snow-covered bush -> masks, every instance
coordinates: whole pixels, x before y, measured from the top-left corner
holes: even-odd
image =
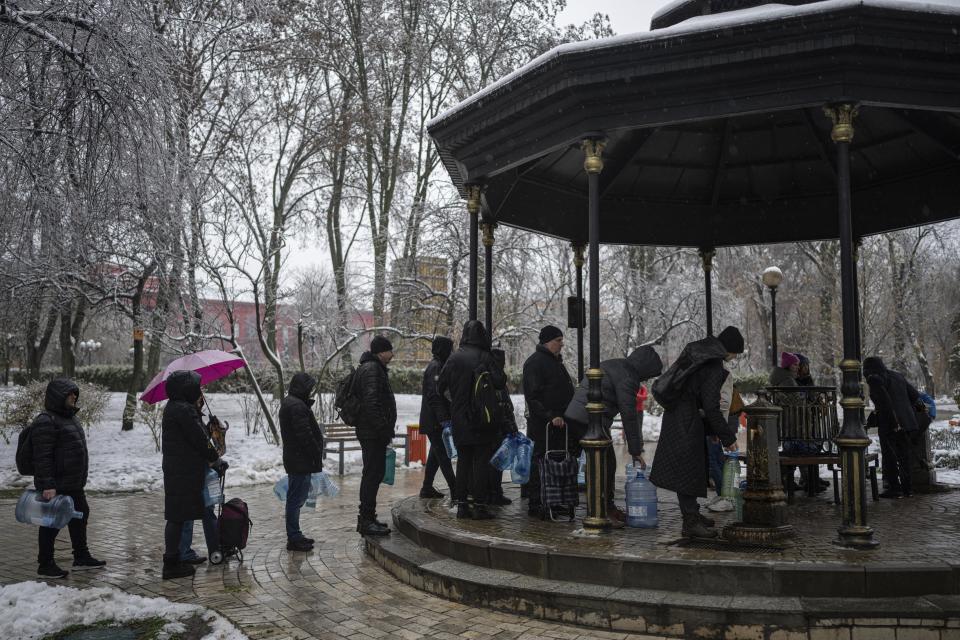
[[[929,432],[934,463],[936,468],[955,469],[960,469],[960,428],[954,427],[937,428],[931,427]]]
[[[0,404],[0,436],[8,441],[24,427],[29,424],[38,413],[43,410],[47,381],[35,381],[26,386],[18,387],[10,394],[4,395]],[[78,404],[80,410],[78,417],[80,423],[88,427],[102,419],[109,399],[108,393],[103,387],[81,381],[77,383],[80,389]]]

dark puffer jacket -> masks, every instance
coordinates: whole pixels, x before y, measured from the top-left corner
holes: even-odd
[[[457,352],[450,356],[440,374],[438,382],[440,392],[449,398],[454,440],[457,447],[490,444],[499,439],[500,431],[498,427],[482,427],[475,419],[473,408],[473,388],[475,371],[482,366],[492,374],[499,369],[490,351],[490,341],[484,325],[480,321],[472,320],[465,323]],[[499,384],[498,376],[491,376],[495,387]]]
[[[537,442],[545,437],[546,424],[555,418],[563,416],[574,394],[574,385],[561,359],[552,353],[544,345],[537,345],[535,352],[525,361],[522,374],[522,382],[527,411],[527,435]]]
[[[438,384],[440,372],[453,350],[453,341],[449,338],[442,336],[438,336],[433,339],[432,348],[433,358],[424,371],[422,383],[422,396],[419,420],[420,433],[427,436],[439,433],[441,423],[451,419],[449,403],[445,397],[439,393]]]
[[[209,463],[218,460],[218,454],[209,442],[208,433],[195,403],[201,394],[199,374],[189,371],[178,371],[171,374],[166,381],[168,401],[164,409],[162,421],[162,465],[164,480],[165,504],[165,520],[176,522],[202,519],[205,509],[202,496],[202,489]]]
[[[643,453],[642,426],[642,416],[636,411],[636,396],[642,382],[660,374],[662,370],[662,360],[652,347],[646,346],[634,350],[627,358],[612,359],[601,362],[600,368],[604,375],[601,381],[602,401],[605,406],[604,425],[608,430],[618,413],[621,417],[630,455],[637,456]],[[586,407],[588,400],[588,378],[583,378],[565,412],[566,418],[584,425],[588,423],[589,416]]]
[[[863,372],[870,389],[870,398],[875,408],[868,421],[868,427],[875,427],[884,432],[896,430],[897,426],[909,433],[918,431],[917,415],[914,408],[919,399],[919,392],[898,372],[888,369],[879,357],[867,357],[863,364]]]
[[[68,408],[65,403],[68,395],[75,394],[79,397],[79,387],[68,379],[59,378],[51,381],[46,388],[44,405],[45,410],[34,419],[32,437],[35,475],[34,483],[37,490],[55,489],[59,492],[82,490],[86,484],[88,473],[88,450],[83,429],[75,418],[77,407]]]
[[[386,441],[394,437],[397,415],[395,397],[390,385],[387,368],[377,356],[368,351],[361,356],[360,365],[357,370],[355,383],[362,402],[361,414],[355,426],[358,439],[379,440]]]
[[[680,356],[688,358],[691,373],[685,378],[680,399],[663,414],[660,434],[650,475],[651,482],[658,487],[686,495],[706,497],[706,436],[718,436],[725,447],[736,441],[736,433],[720,409],[720,391],[729,373],[722,365],[727,350],[717,338],[709,337],[688,344]]]
[[[282,439],[284,468],[288,474],[309,474],[322,471],[323,449],[323,438],[318,422],[311,408],[315,401],[310,397],[317,381],[309,374],[301,372],[294,375],[290,382],[288,395],[283,399],[279,411],[279,419]]]

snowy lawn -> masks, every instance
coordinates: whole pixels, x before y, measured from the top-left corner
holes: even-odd
[[[30,581],[0,587],[0,638],[12,640],[33,640],[55,633],[74,625],[91,625],[110,621],[122,624],[159,618],[167,622],[156,637],[160,640],[185,631],[184,621],[198,616],[209,630],[202,640],[246,640],[246,636],[225,619],[216,613],[196,605],[174,603],[162,598],[145,598],[109,588],[94,588],[80,589]]]

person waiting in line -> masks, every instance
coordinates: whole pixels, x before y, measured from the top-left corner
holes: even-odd
[[[601,384],[602,402],[604,409],[602,420],[604,429],[609,434],[614,418],[620,414],[629,455],[634,465],[646,470],[642,430],[643,414],[637,410],[636,397],[642,382],[660,374],[662,370],[662,361],[652,346],[645,346],[635,349],[625,358],[608,359],[600,363],[600,368],[603,373]],[[577,388],[565,412],[565,418],[571,431],[570,437],[571,453],[578,457],[582,448],[580,441],[588,430],[589,414],[587,410],[589,381],[585,376]],[[614,501],[617,461],[612,441],[603,454],[607,457],[607,493],[608,515],[617,528],[625,526],[626,514]]]
[[[800,360],[794,353],[783,351],[780,355],[780,365],[772,370],[769,377],[769,385],[776,387],[797,386],[797,377]]]
[[[738,328],[728,326],[716,337],[709,337],[687,344],[676,362],[661,379],[665,379],[665,389],[658,389],[658,385],[654,384],[654,397],[665,406],[660,436],[649,480],[657,487],[676,492],[682,516],[682,536],[697,538],[712,538],[717,536],[713,520],[700,514],[697,497],[706,497],[706,472],[707,468],[705,439],[708,435],[717,437],[727,451],[737,451],[736,432],[731,429],[721,408],[721,391],[730,374],[723,365],[744,351],[744,340]],[[671,402],[661,402],[666,397],[672,398]]]
[[[877,428],[880,441],[883,477],[889,488],[879,494],[881,498],[896,499],[912,496],[911,459],[911,435],[919,431],[915,407],[920,400],[919,393],[902,374],[887,368],[880,357],[867,357],[863,363],[863,373],[870,388],[870,399],[875,408],[868,419],[867,428]]]
[[[499,404],[498,438],[501,440],[508,435],[518,433],[518,427],[516,423],[514,406],[510,397],[506,371],[506,358],[504,350],[499,348],[491,348],[491,354],[498,368],[494,372],[495,384],[497,391],[497,400]],[[491,505],[504,506],[512,504],[512,500],[504,495],[502,482],[503,472],[492,465],[489,465],[490,487],[489,500]]]
[[[207,548],[208,555],[219,549],[219,527],[214,505],[205,506],[202,524],[205,544]],[[180,547],[180,558],[182,562],[190,564],[203,564],[208,558],[199,554],[192,548],[194,525],[194,521],[188,520],[184,524]],[[210,443],[217,451],[218,455],[222,457],[225,452],[224,440],[218,440],[212,437],[212,434],[218,431],[222,434],[226,430],[220,428],[219,420],[214,415],[207,424],[203,424],[205,435]]]
[[[723,446],[717,436],[707,436],[707,444],[709,471],[709,477],[713,484],[716,495],[706,503],[708,510],[715,512],[728,512],[735,510],[735,504],[728,498],[721,496],[722,490],[723,467],[726,460]],[[744,404],[739,392],[736,388],[732,387],[729,400],[724,392],[721,393],[721,413],[727,413],[728,427],[736,433],[740,426],[739,420]],[[728,380],[732,380],[732,376],[728,376]]]
[[[308,497],[312,474],[322,471],[324,454],[323,437],[319,424],[311,408],[314,403],[312,395],[318,381],[306,372],[298,372],[291,379],[287,395],[280,404],[279,417],[283,449],[283,464],[288,476],[288,489],[285,507],[285,522],[288,551],[311,551],[315,540],[304,535],[300,527],[300,512]]]
[[[810,361],[808,357],[800,353],[794,353],[798,360],[798,365],[797,374],[795,379],[798,386],[815,386],[815,382],[811,374]]]
[[[445,495],[433,487],[437,470],[441,471],[451,494],[455,492],[456,480],[452,464],[447,454],[442,437],[443,428],[452,425],[449,402],[439,391],[438,384],[440,373],[453,350],[453,340],[444,336],[436,336],[432,342],[432,359],[423,372],[419,429],[420,433],[428,438],[430,445],[430,450],[425,467],[424,479],[419,494],[420,498],[441,498]]]
[[[387,524],[377,519],[376,509],[377,497],[386,467],[386,452],[395,434],[397,414],[395,397],[390,384],[387,366],[393,358],[393,346],[385,336],[376,335],[370,342],[370,349],[361,356],[360,365],[355,374],[362,406],[355,428],[361,447],[363,464],[359,497],[359,509],[357,532],[363,535],[387,535],[391,531]]]

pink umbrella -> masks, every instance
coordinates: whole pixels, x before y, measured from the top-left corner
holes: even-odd
[[[153,378],[140,398],[142,402],[153,404],[167,398],[165,382],[169,375],[176,371],[183,370],[193,371],[201,375],[201,385],[223,378],[233,371],[246,366],[245,360],[238,355],[218,350],[206,350],[183,356],[169,363],[162,372]]]

